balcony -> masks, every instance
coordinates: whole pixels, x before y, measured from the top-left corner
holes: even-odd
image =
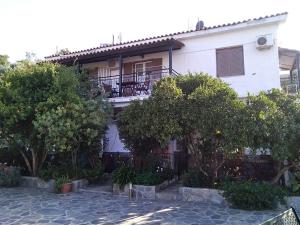
[[[92,84],[92,89],[96,90],[97,92],[110,98],[124,97],[139,96],[149,96],[152,90],[155,83],[164,77],[169,76],[170,74],[169,68],[157,69],[154,68],[150,70],[137,72],[128,74],[116,75],[112,76],[98,77],[98,79],[92,79],[90,80]],[[174,70],[171,76],[178,75]]]

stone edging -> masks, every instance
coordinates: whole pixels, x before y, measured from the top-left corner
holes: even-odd
[[[52,179],[48,181],[47,182],[38,177],[22,176],[20,186],[24,187],[28,187],[33,188],[43,189],[50,192],[54,192],[55,181],[56,180]],[[88,185],[88,181],[85,179],[79,179],[81,180],[76,180],[72,181],[72,190],[73,192],[77,192],[80,190],[78,189],[84,188]]]
[[[207,203],[222,204],[226,204],[226,201],[222,194],[223,191],[217,189],[201,188],[181,187],[179,188],[179,192],[182,196],[182,200],[185,201],[190,201]]]

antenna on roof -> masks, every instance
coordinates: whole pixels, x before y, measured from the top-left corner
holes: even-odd
[[[112,36],[112,45],[114,45],[115,40],[114,33]]]
[[[122,33],[120,32],[118,36],[119,42],[120,43],[122,43]]]

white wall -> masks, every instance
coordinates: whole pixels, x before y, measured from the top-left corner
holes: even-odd
[[[258,27],[254,27],[235,31],[230,31],[222,33],[217,33],[209,35],[196,37],[185,37],[179,40],[183,42],[186,45],[180,50],[174,51],[173,58],[173,68],[180,73],[193,72],[204,72],[216,77],[216,49],[221,48],[240,45],[243,45],[244,51],[244,61],[245,75],[220,78],[224,81],[228,83],[231,87],[235,89],[240,97],[246,97],[248,92],[256,94],[260,91],[264,90],[268,90],[272,88],[280,88],[280,82],[279,65],[277,39],[277,31],[278,25],[274,24],[269,24]],[[275,41],[274,47],[264,50],[257,50],[255,41],[257,36],[266,34],[272,34]]]
[[[224,32],[214,33],[209,33],[206,35],[201,35],[195,36],[195,34],[178,36],[173,37],[184,43],[183,49],[173,51],[173,69],[180,73],[184,74],[190,72],[204,72],[216,77],[216,49],[221,48],[240,45],[243,45],[244,51],[244,61],[245,75],[220,78],[224,81],[228,83],[231,87],[235,89],[240,97],[245,97],[248,93],[256,94],[260,91],[264,90],[268,90],[272,88],[280,88],[279,60],[278,56],[277,35],[278,23],[272,24],[264,24],[257,26],[244,27],[244,28],[237,30],[229,30]],[[256,37],[265,34],[272,34],[275,42],[274,46],[269,49],[263,50],[256,50]],[[163,66],[169,67],[168,52],[163,52],[161,53],[149,54],[142,57],[140,56],[125,58],[123,62],[127,62],[155,58],[159,57],[163,59]],[[107,66],[106,62],[100,62],[86,65],[86,67]]]
[[[105,147],[104,152],[129,152],[125,147],[123,143],[122,143],[120,139],[118,130],[117,125],[113,122],[108,125],[108,129],[106,133],[105,137],[107,140],[106,146]]]

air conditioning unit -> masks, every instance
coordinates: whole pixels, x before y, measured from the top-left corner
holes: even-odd
[[[256,48],[260,50],[264,49],[268,49],[272,47],[274,44],[274,40],[272,35],[271,34],[267,34],[265,35],[261,35],[256,37]]]

